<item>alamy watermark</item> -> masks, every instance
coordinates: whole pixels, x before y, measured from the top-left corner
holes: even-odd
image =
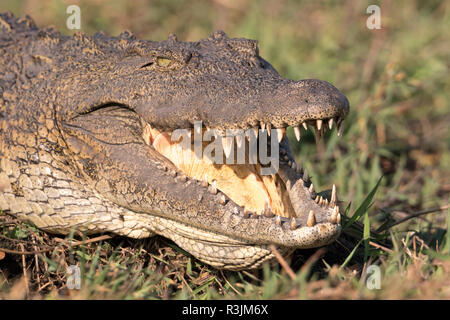
[[[371,15],[367,18],[366,23],[367,28],[371,30],[376,29],[381,29],[381,8],[377,5],[371,5],[367,7],[366,12],[366,13]]]
[[[365,277],[366,275],[366,287],[370,290],[377,290],[381,289],[381,270],[379,266],[375,265],[369,265],[366,270]]]
[[[77,289],[77,290],[81,289],[81,275],[80,268],[75,265],[71,265],[67,268],[66,272],[68,276],[66,286],[67,284],[67,288],[73,290],[73,289]]]
[[[81,10],[79,6],[77,5],[69,5],[66,9],[66,13],[70,15],[69,16],[66,21],[66,25],[68,29],[73,30],[80,30],[81,28]]]

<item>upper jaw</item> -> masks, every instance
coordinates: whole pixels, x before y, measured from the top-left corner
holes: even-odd
[[[346,97],[335,87],[328,82],[314,79],[309,79],[297,81],[288,80],[284,79],[276,89],[265,88],[259,98],[253,111],[250,107],[248,114],[244,115],[237,113],[230,122],[218,123],[211,123],[210,126],[223,129],[228,128],[241,128],[245,129],[251,127],[284,129],[290,126],[293,128],[302,126],[306,123],[316,125],[321,129],[321,123],[331,126],[335,123],[339,127],[349,111],[349,103]],[[228,111],[224,118],[229,118],[229,113],[234,113],[236,108]],[[246,108],[241,108],[241,113]],[[334,123],[329,123],[332,118]]]
[[[285,80],[283,85],[278,86],[275,91],[263,93],[261,99],[262,121],[276,128],[281,128],[289,126],[297,126],[305,122],[311,122],[317,120],[324,120],[333,118],[342,119],[349,113],[349,103],[346,97],[335,87],[328,82],[314,79],[306,79],[298,81]]]
[[[247,79],[242,80],[243,84],[234,86],[227,84],[212,82],[210,89],[201,88],[184,88],[182,93],[158,100],[142,97],[139,101],[135,101],[137,111],[144,120],[153,127],[163,131],[170,131],[183,128],[187,129],[194,127],[194,121],[202,121],[204,126],[218,130],[223,133],[228,129],[271,128],[285,128],[289,126],[294,127],[317,120],[325,121],[333,118],[335,124],[339,124],[349,111],[349,103],[346,97],[336,88],[327,82],[313,79],[295,81],[279,77],[261,80],[262,83],[254,83]],[[238,83],[238,79],[234,80],[230,79],[230,83]]]

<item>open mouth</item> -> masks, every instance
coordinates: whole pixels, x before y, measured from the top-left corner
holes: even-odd
[[[205,127],[197,127],[186,130],[189,142],[184,144],[177,138],[173,140],[173,133],[159,130],[146,123],[143,132],[145,142],[174,164],[177,168],[187,176],[197,180],[213,194],[222,193],[235,203],[243,208],[244,215],[248,218],[257,218],[262,215],[277,218],[278,223],[286,223],[292,229],[302,226],[312,226],[322,222],[340,223],[340,216],[336,188],[334,184],[329,198],[318,195],[310,179],[306,169],[296,163],[289,145],[289,140],[286,135],[286,128],[271,128],[270,124],[261,124],[250,129],[254,138],[258,141],[258,151],[264,143],[271,154],[274,133],[276,137],[275,141],[278,145],[277,154],[269,155],[278,162],[277,171],[271,174],[262,174],[262,170],[266,165],[259,158],[260,152],[254,162],[250,160],[252,156],[251,139],[250,135],[237,135],[233,136],[217,134],[213,135],[211,140],[207,139],[201,142],[201,155],[195,152],[194,137],[196,133],[201,137],[208,136],[209,130]],[[302,132],[312,127],[315,132],[316,138],[320,138],[326,130],[332,130],[334,126],[339,136],[342,132],[343,117],[304,121],[297,126],[292,126],[296,139],[300,143]],[[216,141],[223,147],[223,158],[218,162],[205,155],[205,151]],[[244,163],[237,161],[239,152],[243,150]],[[227,201],[225,197],[220,201]]]

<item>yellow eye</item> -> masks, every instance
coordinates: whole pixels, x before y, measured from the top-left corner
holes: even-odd
[[[162,57],[157,57],[157,62],[158,66],[162,67],[166,67],[170,64],[171,60],[171,59],[166,58]]]

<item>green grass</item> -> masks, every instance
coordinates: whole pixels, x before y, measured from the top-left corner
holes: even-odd
[[[335,183],[347,214],[343,219],[345,229],[341,238],[318,256],[316,250],[296,251],[288,262],[297,275],[293,281],[279,265],[268,266],[257,272],[222,272],[206,266],[183,252],[170,241],[160,238],[137,241],[116,237],[110,240],[69,248],[54,237],[5,216],[0,216],[3,222],[0,235],[21,241],[0,239],[0,247],[21,250],[52,248],[44,254],[27,256],[24,262],[18,254],[7,254],[0,262],[0,296],[37,297],[46,298],[199,299],[236,298],[240,299],[315,298],[357,299],[362,298],[450,298],[448,275],[450,271],[450,210],[438,210],[395,225],[409,215],[429,209],[448,206],[450,187],[450,4],[444,1],[385,1],[381,3],[382,30],[367,30],[365,9],[374,1],[218,1],[144,1],[130,2],[122,1],[79,1],[82,13],[82,31],[91,34],[101,30],[117,36],[123,29],[131,29],[139,38],[162,40],[172,31],[182,40],[195,40],[206,37],[215,29],[224,29],[230,36],[259,39],[260,54],[284,76],[292,79],[317,78],[331,82],[347,96],[351,104],[351,111],[345,123],[343,137],[339,139],[334,132],[328,133],[317,146],[311,132],[303,135],[301,144],[294,146],[297,162],[308,168],[316,189],[327,191]],[[11,10],[18,16],[30,14],[40,26],[54,24],[65,34],[72,34],[65,27],[65,1],[8,1],[0,3],[0,11]],[[65,268],[72,262],[82,267],[82,291],[66,290]],[[365,272],[370,264],[379,266],[382,274],[381,290],[367,289]],[[24,268],[28,274],[28,285],[20,281]],[[290,141],[296,141],[289,129]]]

